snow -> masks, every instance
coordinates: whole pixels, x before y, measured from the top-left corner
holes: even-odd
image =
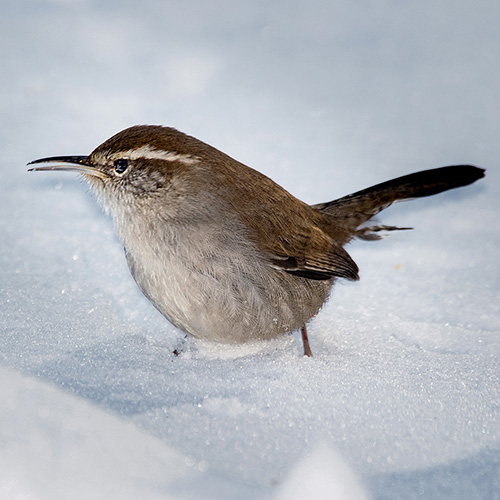
[[[313,498],[318,500],[335,499],[366,500],[368,497],[356,478],[340,457],[327,448],[320,448],[308,457],[293,470],[291,476],[279,490],[275,500],[287,500]]]
[[[229,499],[500,499],[500,286],[498,213],[500,204],[498,66],[500,6],[496,1],[347,2],[182,1],[154,2],[67,0],[7,2],[1,15],[0,242],[0,499],[47,500],[72,498]],[[383,223],[415,227],[378,242],[353,242],[348,250],[360,267],[360,283],[338,282],[328,303],[309,327],[314,358],[302,357],[300,335],[240,346],[225,346],[183,337],[141,295],[130,276],[110,219],[101,212],[85,185],[70,173],[26,173],[26,162],[43,156],[87,153],[117,131],[137,123],[166,124],[196,136],[272,177],[298,197],[310,203],[322,202],[412,171],[455,163],[474,163],[487,169],[487,177],[471,187],[392,207],[379,216]]]

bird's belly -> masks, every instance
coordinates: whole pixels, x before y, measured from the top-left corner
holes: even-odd
[[[282,271],[273,269],[253,255],[248,263],[242,260],[240,251],[234,255],[226,251],[219,258],[212,256],[196,259],[181,258],[177,255],[162,255],[162,259],[136,259],[127,251],[127,259],[131,272],[139,287],[160,312],[175,326],[197,338],[228,343],[240,343],[260,339],[268,339],[298,329],[317,313],[328,296],[332,282],[311,280],[294,276]]]

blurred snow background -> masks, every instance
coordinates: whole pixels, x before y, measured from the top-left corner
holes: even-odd
[[[0,184],[0,499],[132,498],[219,499],[500,499],[500,268],[499,263],[500,159],[500,4],[494,0],[394,1],[258,1],[3,0],[1,5]],[[221,346],[182,338],[140,294],[129,274],[110,220],[100,212],[87,188],[72,174],[27,174],[25,163],[40,156],[87,153],[118,130],[138,123],[170,125],[192,134],[263,172],[308,203],[322,202],[411,171],[457,163],[472,163],[487,168],[487,179],[462,190],[393,207],[381,215],[382,222],[416,227],[377,243],[355,242],[348,249],[361,268],[360,283],[338,283],[327,306],[309,327],[314,359],[303,359],[298,336],[245,346]]]

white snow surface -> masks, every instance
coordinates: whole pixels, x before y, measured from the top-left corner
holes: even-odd
[[[84,499],[384,499],[500,499],[500,226],[500,96],[500,3],[495,0],[393,1],[231,1],[5,0],[0,18],[1,89],[0,168],[0,499],[33,500]],[[26,173],[26,162],[47,155],[86,154],[118,130],[139,123],[170,125],[190,133],[270,176],[304,201],[317,204],[408,172],[450,164],[471,163],[487,168],[486,178],[467,188],[392,207],[378,217],[382,223],[415,227],[378,242],[353,242],[348,249],[360,268],[361,282],[336,284],[330,300],[309,327],[314,358],[303,358],[298,334],[238,347],[187,339],[166,321],[140,293],[130,275],[110,219],[101,212],[85,185],[70,173]]]

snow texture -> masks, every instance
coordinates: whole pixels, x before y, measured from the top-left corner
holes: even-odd
[[[500,499],[500,231],[497,218],[500,211],[500,66],[500,3],[494,0],[394,1],[231,1],[3,0],[0,21],[1,86],[0,171],[0,498],[22,500],[95,499],[394,499],[459,500]],[[100,211],[85,185],[70,173],[26,173],[26,162],[49,155],[86,154],[118,130],[139,123],[170,125],[194,135],[270,176],[307,203],[323,202],[405,173],[448,164],[473,163],[488,169],[486,178],[467,188],[392,207],[378,217],[382,223],[415,227],[378,242],[353,242],[348,249],[360,268],[360,283],[338,282],[327,305],[309,327],[314,358],[303,358],[299,334],[241,346],[219,345],[183,337],[143,298],[130,276],[110,219]]]

